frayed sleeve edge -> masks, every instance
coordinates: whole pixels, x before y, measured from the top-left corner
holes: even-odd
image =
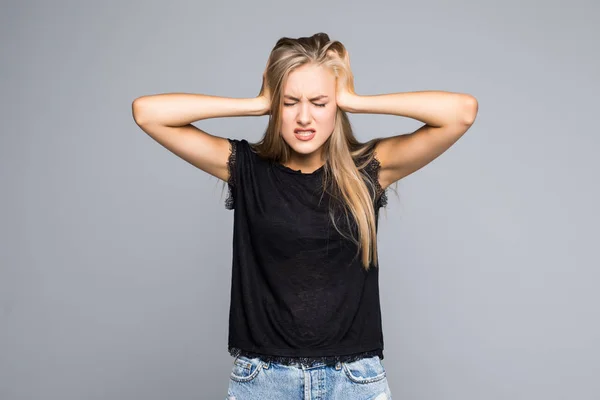
[[[227,161],[228,179],[227,181],[228,193],[227,197],[225,201],[225,208],[231,210],[235,209],[235,205],[236,177],[237,148],[236,140],[228,138],[230,149],[230,153]]]
[[[373,158],[367,167],[369,174],[372,178],[375,187],[375,191],[376,207],[378,208],[387,206],[388,199],[387,196],[387,190],[382,188],[379,181],[379,174],[381,166],[380,161],[374,155]]]

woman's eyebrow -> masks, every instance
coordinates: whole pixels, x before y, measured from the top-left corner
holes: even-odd
[[[328,96],[326,95],[321,95],[314,97],[308,100],[312,101],[317,100],[324,98],[328,98]],[[290,95],[284,95],[284,98],[287,98],[293,100],[298,101],[301,100],[297,98]]]

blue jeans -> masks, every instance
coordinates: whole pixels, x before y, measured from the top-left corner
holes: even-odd
[[[386,377],[386,373],[381,359],[377,356],[365,358],[352,362],[339,362],[331,364],[320,363],[310,366],[302,364],[287,365],[263,361],[259,358],[250,358],[243,356],[239,356],[234,359],[229,381],[227,400],[335,400],[340,399],[363,400],[391,400],[391,393]]]

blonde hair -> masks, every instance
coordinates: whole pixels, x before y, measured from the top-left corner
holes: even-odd
[[[365,176],[369,177],[368,173],[361,172],[375,161],[374,147],[380,139],[374,139],[362,144],[356,139],[346,112],[337,108],[334,128],[330,138],[323,144],[323,156],[326,161],[323,170],[323,182],[324,192],[332,188],[332,198],[340,200],[344,207],[346,221],[351,225],[351,220],[356,223],[357,239],[352,233],[348,237],[336,227],[334,211],[330,209],[329,214],[337,231],[343,236],[350,239],[358,246],[357,256],[362,249],[361,260],[365,270],[369,270],[371,264],[378,265],[376,227],[376,222],[373,197],[382,191],[378,181],[364,180]],[[265,83],[269,86],[271,93],[271,110],[269,122],[264,135],[258,143],[252,144],[252,148],[262,157],[281,163],[287,162],[291,152],[289,145],[284,141],[280,134],[282,122],[281,112],[283,105],[283,89],[289,75],[295,69],[306,64],[322,65],[331,69],[337,78],[346,72],[343,61],[347,51],[341,42],[330,40],[326,33],[318,33],[309,37],[301,37],[296,39],[284,37],[278,40],[270,54],[265,73]],[[340,58],[332,56],[332,51],[338,54]],[[353,217],[349,219],[348,210]]]

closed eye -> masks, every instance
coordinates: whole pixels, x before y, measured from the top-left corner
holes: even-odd
[[[295,105],[297,103],[284,103],[284,106],[288,106],[287,107]],[[325,104],[320,104],[312,103],[316,106],[320,107],[324,107],[326,106],[326,102]]]

